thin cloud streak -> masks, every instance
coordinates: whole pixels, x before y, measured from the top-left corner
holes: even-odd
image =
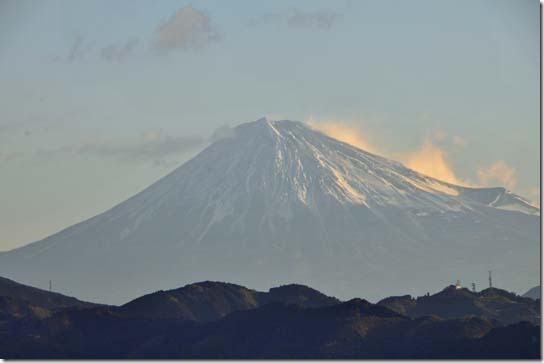
[[[58,55],[53,57],[52,60],[54,62],[77,62],[85,60],[88,55],[94,50],[95,46],[95,41],[87,39],[86,37],[80,34],[77,34],[69,46],[68,53],[64,56]]]
[[[222,126],[215,129],[209,137],[191,136],[178,136],[176,137],[168,136],[159,130],[149,130],[134,137],[116,138],[90,138],[74,144],[68,145],[55,149],[42,151],[41,155],[63,155],[82,156],[87,155],[105,158],[112,158],[122,162],[150,162],[155,166],[167,166],[178,165],[177,161],[167,160],[171,156],[175,156],[181,154],[195,151],[204,147],[208,144],[234,135],[234,130],[228,126]]]
[[[251,26],[256,26],[272,24],[283,24],[292,29],[305,29],[330,30],[338,21],[343,15],[331,9],[323,9],[312,11],[306,11],[296,8],[292,8],[282,12],[268,13],[255,17],[249,19],[248,24]]]
[[[157,165],[162,165],[165,163],[164,159],[172,155],[193,151],[204,145],[206,140],[199,137],[172,137],[166,136],[159,131],[151,130],[143,133],[134,138],[116,139],[89,139],[76,144],[65,146],[48,152],[56,154],[80,155],[87,155],[116,158],[122,161],[135,162],[145,162],[150,161]]]
[[[123,42],[113,43],[109,45],[102,48],[100,52],[100,55],[102,59],[109,62],[113,62],[122,63],[127,60],[127,58],[131,56],[136,48],[137,48],[140,42],[138,38],[133,38]]]

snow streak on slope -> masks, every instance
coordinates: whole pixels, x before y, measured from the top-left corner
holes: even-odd
[[[430,285],[442,286],[454,277],[470,279],[492,267],[505,270],[504,282],[530,287],[538,269],[538,209],[503,188],[467,188],[454,185],[420,174],[398,163],[364,151],[326,136],[298,122],[262,119],[237,126],[229,137],[216,141],[192,159],[142,192],[104,213],[33,244],[0,255],[0,273],[28,283],[41,285],[52,279],[67,292],[92,301],[121,302],[150,291],[207,279],[229,281],[261,289],[290,281],[305,283],[342,298],[361,295],[357,290],[364,288],[369,298],[396,293],[410,281],[415,292],[427,291]],[[374,276],[379,276],[385,284],[377,284]]]
[[[320,203],[327,203],[363,205],[372,211],[387,206],[409,211],[416,215],[420,212],[431,213],[457,212],[471,210],[474,203],[495,207],[517,206],[510,208],[530,213],[538,213],[538,209],[522,199],[500,188],[482,189],[481,194],[495,196],[493,201],[479,200],[479,190],[455,186],[410,170],[399,163],[371,154],[308,129],[303,123],[262,119],[254,123],[243,124],[235,129],[235,136],[218,142],[200,155],[185,168],[181,168],[168,179],[143,194],[136,203],[132,203],[116,213],[132,213],[136,225],[143,219],[153,216],[153,210],[165,205],[178,202],[183,195],[190,194],[194,197],[206,200],[205,210],[213,216],[202,221],[208,227],[231,214],[244,215],[249,211],[234,208],[235,201],[249,195],[257,194],[264,198],[271,211],[264,216],[283,211],[285,216],[289,216],[289,205],[301,203],[317,214]],[[507,199],[510,194],[510,204],[496,202]],[[216,161],[221,160],[221,168]]]

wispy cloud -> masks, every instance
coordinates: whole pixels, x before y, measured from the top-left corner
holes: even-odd
[[[195,51],[200,50],[222,39],[223,36],[207,13],[188,5],[181,8],[163,22],[157,26],[152,35],[149,46],[156,54],[166,54],[176,50],[190,50]],[[87,38],[81,34],[77,34],[69,45],[66,54],[53,56],[49,59],[53,62],[72,62],[83,61],[91,54],[97,55],[101,59],[108,62],[122,63],[129,59],[141,42],[136,36],[124,41],[120,41],[96,47],[96,42]],[[300,19],[294,19],[295,22],[305,21],[298,14]]]
[[[152,48],[161,53],[167,53],[173,50],[199,50],[221,39],[222,36],[209,16],[203,12],[194,8],[190,4],[180,9],[167,20],[158,26],[153,35],[152,44]]]
[[[88,53],[92,51],[95,45],[95,42],[87,39],[79,34],[73,42],[68,54],[67,58],[69,61],[73,61],[82,60]]]
[[[408,167],[423,174],[458,185],[483,187],[500,185],[512,190],[517,186],[518,178],[518,170],[502,160],[498,160],[488,165],[475,170],[473,176],[467,179],[459,177],[453,165],[454,152],[467,146],[468,142],[460,136],[450,136],[440,131],[429,133],[421,144],[415,149],[402,152],[394,151],[378,146],[370,141],[374,139],[370,134],[359,125],[353,123],[340,121],[316,121],[311,118],[307,122],[309,126],[327,135],[367,151],[393,159],[398,160]]]
[[[25,155],[21,152],[4,152],[0,151],[0,164],[14,160],[23,156]]]
[[[448,152],[435,141],[432,136],[427,136],[424,142],[416,150],[405,153],[398,156],[398,159],[408,167],[419,172],[453,184],[462,185],[466,185],[467,183],[460,180],[455,173],[450,160]]]
[[[53,57],[52,60],[54,62],[74,62],[83,60],[94,50],[95,46],[95,41],[87,39],[86,37],[80,34],[77,34],[70,44],[66,55],[58,55]]]
[[[450,154],[440,143],[445,142],[449,138],[442,132],[435,132],[427,135],[422,144],[415,149],[403,152],[398,152],[378,146],[369,140],[375,139],[359,125],[352,123],[340,121],[331,121],[317,122],[311,119],[307,123],[313,128],[327,135],[362,149],[366,151],[400,161],[408,167],[423,174],[431,176],[441,180],[459,185],[466,185],[471,184],[466,181],[461,180],[457,177],[451,162]],[[460,142],[454,138],[451,138],[452,145]]]
[[[210,142],[214,143],[213,142],[228,138],[235,136],[235,132],[234,129],[229,126],[225,125],[217,128],[213,131],[210,137]]]
[[[466,139],[456,135],[452,136],[452,141],[453,145],[459,148],[464,148],[466,147],[468,143]]]
[[[81,114],[81,110],[68,109],[56,114],[47,114],[33,113],[19,119],[0,125],[0,140],[3,138],[11,138],[19,136],[28,136],[46,133],[57,130],[64,127],[67,121]],[[44,99],[45,95],[40,98]]]
[[[33,154],[46,157],[57,156],[89,156],[114,160],[124,163],[150,163],[155,166],[170,166],[179,164],[178,156],[199,150],[209,144],[222,139],[235,136],[234,130],[228,126],[222,126],[215,129],[209,137],[197,136],[170,136],[159,130],[149,130],[133,136],[111,137],[94,137],[80,140],[70,144],[54,148],[40,148],[35,151],[13,151],[8,149],[0,150],[0,164]],[[0,137],[5,133],[11,134],[17,129],[22,136],[34,136],[32,132],[20,127],[16,124],[0,126]],[[42,135],[35,135],[41,139]]]
[[[323,9],[312,11],[307,11],[296,8],[292,8],[283,12],[267,13],[260,16],[254,17],[249,20],[249,25],[253,26],[271,24],[284,24],[291,28],[327,30],[331,29],[335,25],[342,15],[334,10],[330,9]]]
[[[287,22],[288,26],[292,27],[309,28],[314,28],[323,30],[327,30],[331,28],[336,22],[339,19],[340,15],[332,10],[325,9],[312,12],[306,12],[295,8],[291,10],[291,12],[287,18]]]
[[[77,155],[89,155],[103,157],[116,158],[122,161],[133,162],[145,162],[150,161],[157,165],[165,164],[166,157],[195,150],[204,145],[206,141],[204,138],[183,136],[175,137],[166,136],[162,132],[155,130],[150,130],[132,138],[89,139],[84,140],[76,144],[65,146],[49,152]]]
[[[526,188],[523,192],[522,196],[523,195],[530,199],[533,203],[539,206],[540,206],[540,186],[532,186],[534,187]]]
[[[101,49],[100,54],[101,58],[106,61],[122,63],[131,55],[138,46],[140,42],[138,38],[133,38],[126,41],[113,43],[106,46]]]
[[[362,129],[361,126],[340,121],[316,121],[311,118],[306,122],[310,127],[331,137],[357,147],[366,151],[373,153],[382,153],[368,140],[370,139]]]
[[[508,166],[504,160],[499,160],[488,166],[478,169],[477,175],[481,184],[485,185],[489,185],[493,183],[497,183],[505,186],[509,189],[513,189],[517,185],[518,177],[518,172],[515,167]]]

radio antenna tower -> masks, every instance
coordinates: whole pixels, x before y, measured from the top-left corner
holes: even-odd
[[[51,293],[52,289],[52,280],[49,280],[49,290]]]
[[[492,288],[492,272],[491,270],[487,271],[489,272],[489,288]]]
[[[475,292],[476,292],[476,286],[475,282],[472,282],[472,291]]]

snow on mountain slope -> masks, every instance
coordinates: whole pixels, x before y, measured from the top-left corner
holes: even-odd
[[[342,298],[361,295],[375,298],[404,289],[410,293],[421,293],[455,279],[484,279],[487,269],[493,269],[495,278],[503,278],[508,287],[524,289],[538,282],[539,209],[503,188],[468,188],[449,184],[413,171],[396,162],[369,153],[321,134],[299,122],[262,119],[235,127],[231,135],[215,142],[189,161],[140,193],[106,212],[35,243],[0,255],[0,273],[26,283],[43,286],[50,278],[65,292],[90,300],[117,303],[160,288],[170,288],[201,280],[222,280],[262,289],[284,283],[301,282]]]
[[[493,188],[463,188],[462,197],[495,208],[513,211],[518,211],[524,213],[535,215],[540,215],[540,209],[525,199],[501,187],[497,187]]]

